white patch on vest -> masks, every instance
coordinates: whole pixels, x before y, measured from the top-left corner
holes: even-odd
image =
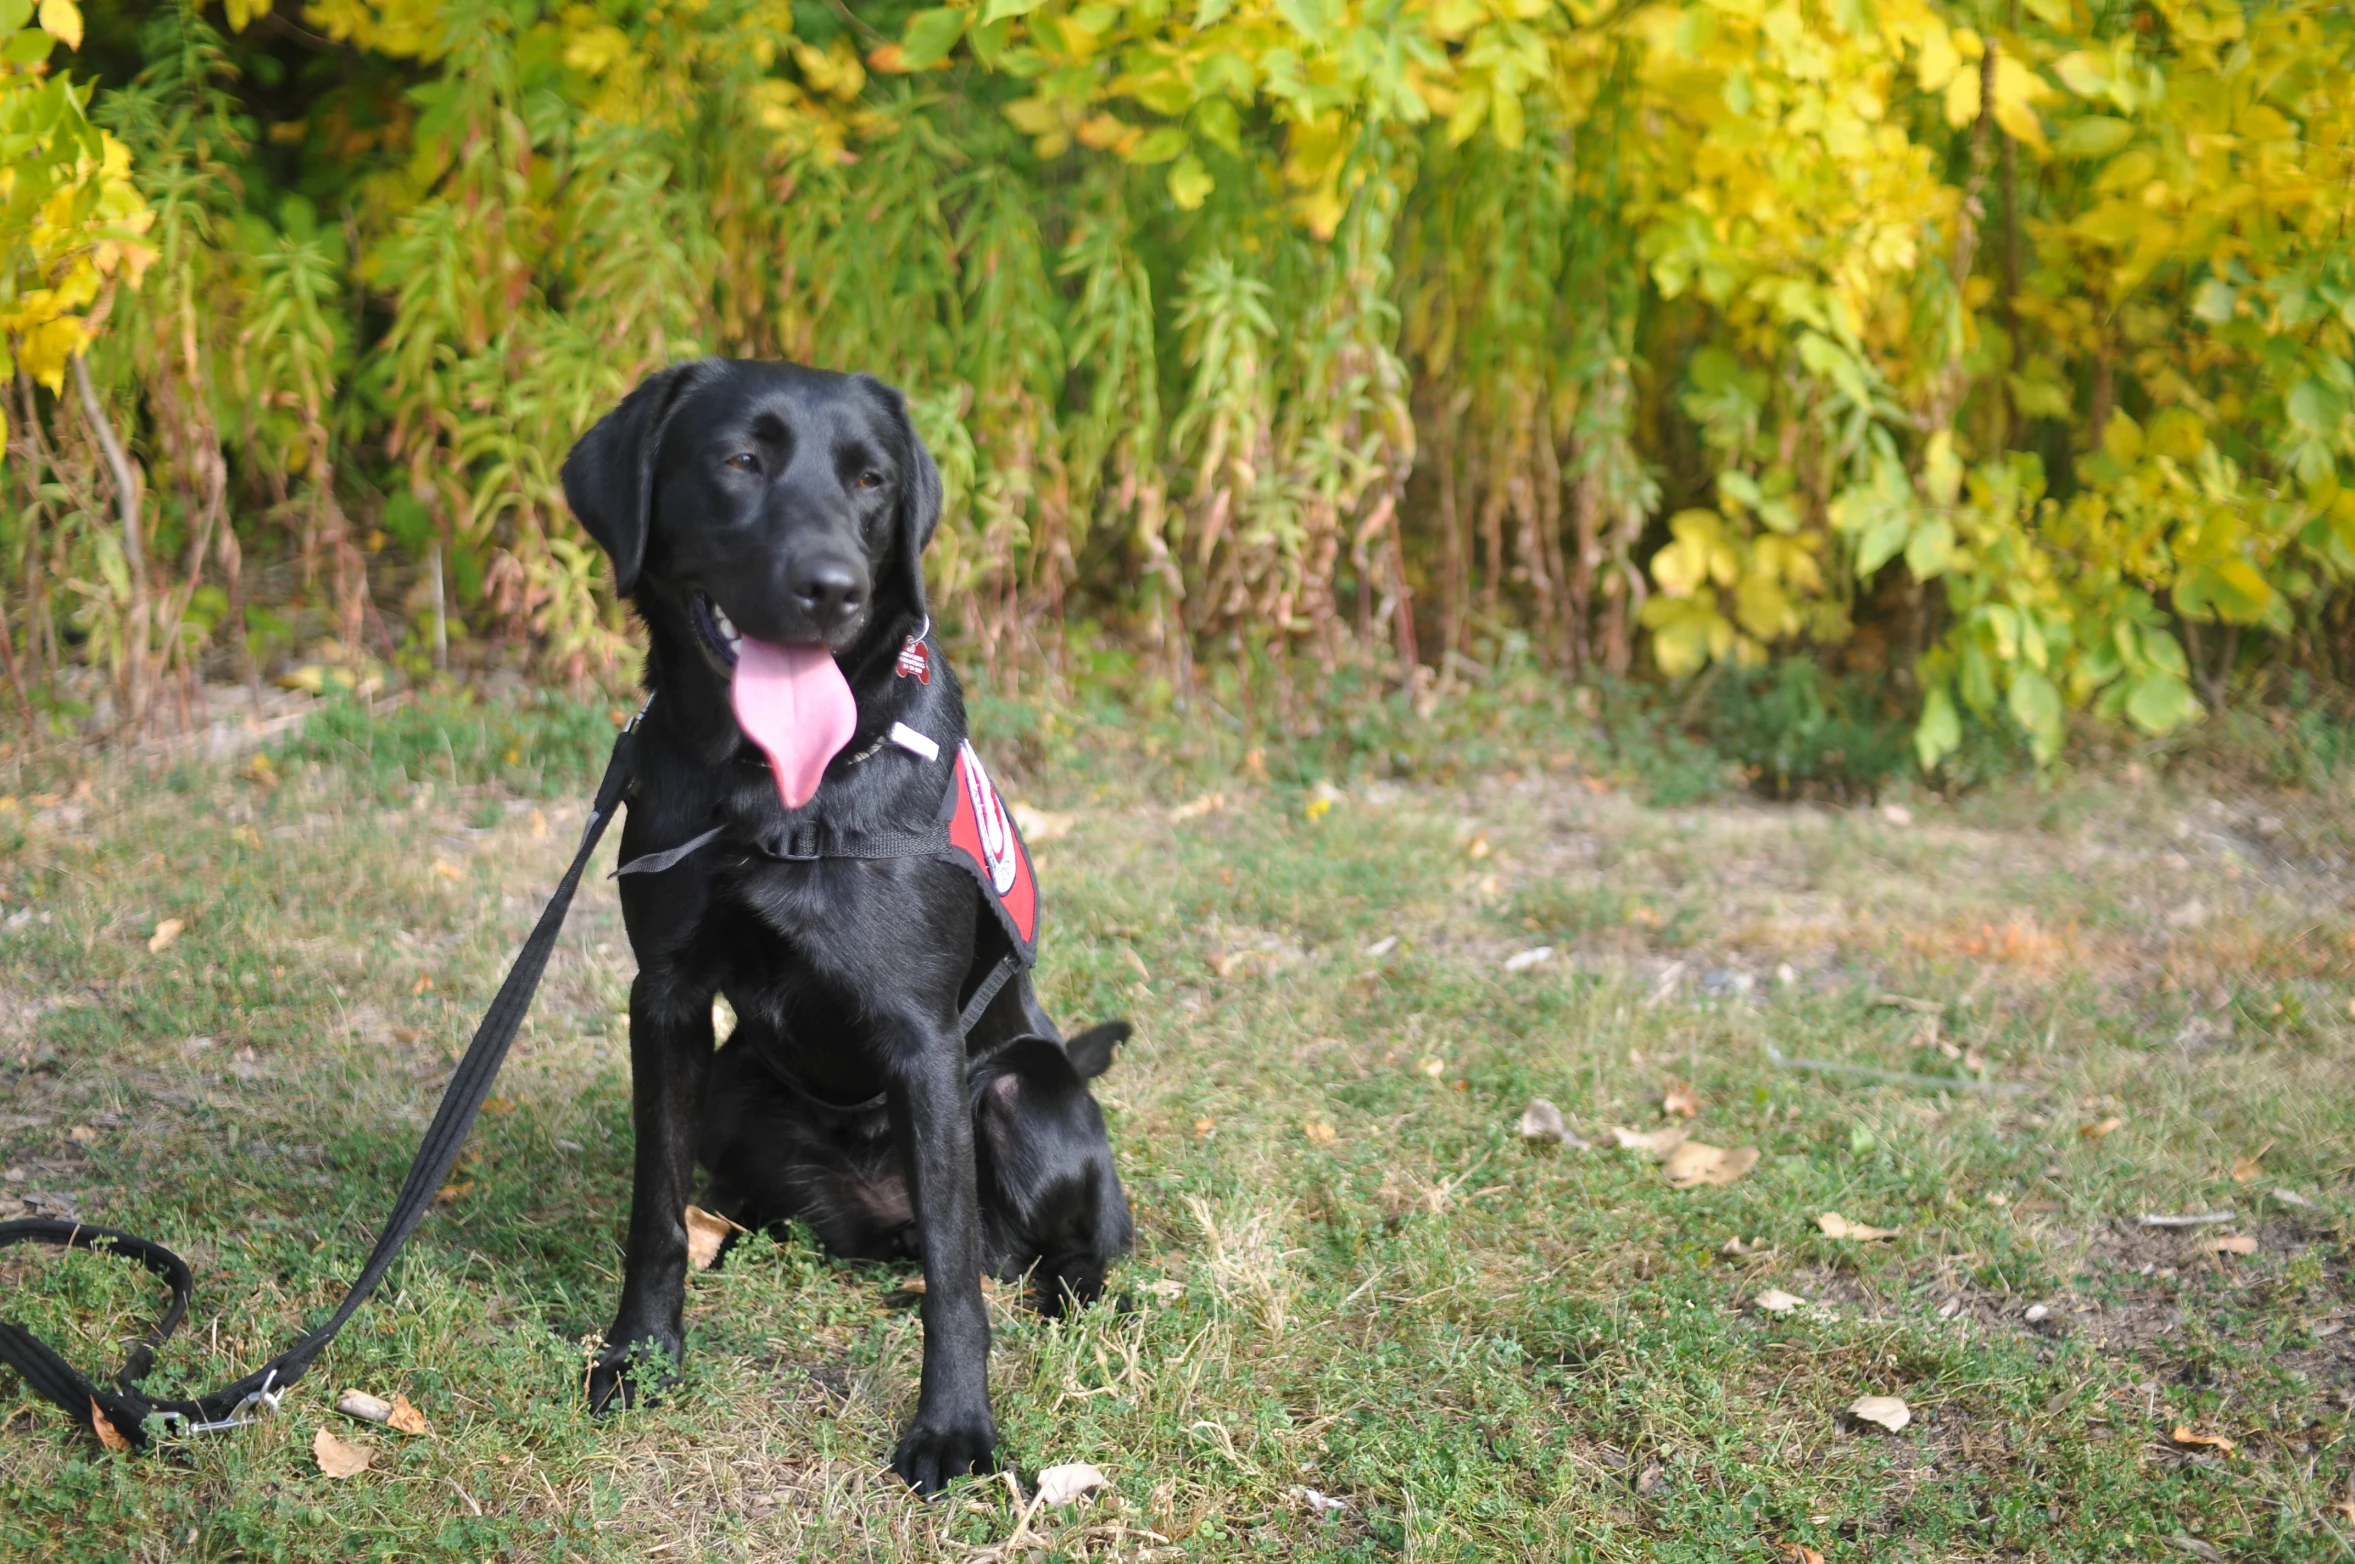
[[[1014,831],[996,791],[970,742],[960,745],[967,791],[974,809],[985,865],[996,893],[1002,897],[1012,888],[1018,875],[1019,863]]]

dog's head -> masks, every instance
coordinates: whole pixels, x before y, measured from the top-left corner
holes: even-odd
[[[740,636],[785,645],[821,645],[838,654],[853,646],[883,608],[924,611],[920,557],[939,519],[943,491],[937,469],[910,421],[902,393],[871,378],[776,363],[701,359],[649,376],[577,443],[561,469],[567,502],[611,559],[620,591],[688,611],[705,657],[722,678],[734,667]]]
[[[1074,1039],[1069,1047],[1044,1037],[1019,1037],[976,1063],[970,1076],[977,1131],[976,1150],[993,1265],[1007,1278],[1031,1271],[1035,1306],[1051,1317],[1092,1302],[1102,1293],[1107,1265],[1130,1246],[1133,1234],[1129,1208],[1117,1175],[1102,1114],[1085,1082],[1109,1067],[1113,1046],[1129,1034],[1125,1023],[1111,1023]]]

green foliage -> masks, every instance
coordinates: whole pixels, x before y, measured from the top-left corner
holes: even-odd
[[[314,661],[424,663],[517,640],[576,682],[619,667],[627,626],[560,500],[554,464],[589,420],[646,369],[697,352],[786,357],[871,369],[908,387],[952,492],[933,567],[944,618],[1004,694],[1072,673],[1068,627],[1084,615],[1190,684],[1196,656],[1375,667],[1448,695],[1520,635],[1543,667],[1627,677],[1643,637],[1667,674],[1759,666],[1864,636],[1911,649],[1920,763],[1953,757],[1967,719],[2002,725],[2049,761],[2078,709],[2155,736],[2196,720],[2273,647],[2338,678],[2330,618],[2355,571],[2355,267],[2343,236],[2355,206],[2355,21],[2323,0],[2164,0],[2136,9],[2033,6],[2002,24],[1946,0],[1653,0],[1627,7],[1492,0],[1417,5],[986,0],[980,5],[313,0],[300,28],[179,2],[102,22],[84,51],[153,220],[154,273],[114,303],[97,365],[144,476],[150,556],[183,579],[134,616],[143,558],[109,561],[95,450],[51,407],[57,463],[11,459],[19,546],[2,635],[37,675],[79,658],[140,671],[265,656],[240,569],[250,552]]]
[[[1845,801],[1872,794],[1882,782],[1906,766],[1910,758],[1902,712],[1893,709],[1887,681],[1857,677],[1834,678],[1811,660],[1794,658],[1769,671],[1723,678],[1708,692],[1704,725],[1710,747],[1736,764],[1756,787],[1780,798],[1807,791]]]

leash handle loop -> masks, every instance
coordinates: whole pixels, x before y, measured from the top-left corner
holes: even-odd
[[[112,1390],[95,1384],[20,1324],[0,1321],[0,1361],[17,1369],[32,1390],[57,1405],[96,1438],[105,1439],[95,1420],[101,1417],[133,1448],[146,1448],[154,1432],[195,1433],[239,1426],[275,1409],[283,1392],[292,1387],[381,1283],[452,1169],[536,993],[588,861],[620,806],[630,778],[632,743],[652,696],[616,739],[575,856],[519,952],[456,1069],[364,1267],[329,1319],[261,1368],[225,1387],[191,1400],[151,1400],[136,1388],[187,1311],[193,1283],[182,1258],[146,1238],[80,1223],[40,1218],[0,1223],[0,1246],[34,1241],[65,1248],[108,1249],[137,1260],[166,1281],[174,1295],[165,1313],[133,1349]]]

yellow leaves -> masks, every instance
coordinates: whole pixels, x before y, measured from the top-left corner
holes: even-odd
[[[2018,141],[2042,153],[2050,151],[2033,105],[2054,97],[2053,88],[2011,52],[1998,52],[1994,67],[1994,117],[2004,131]]]
[[[628,36],[617,27],[605,22],[588,21],[583,25],[576,25],[567,32],[563,56],[566,65],[593,77],[602,75],[632,57],[633,46]],[[573,11],[587,13],[587,7],[574,7]]]
[[[855,98],[864,90],[867,78],[865,66],[846,35],[837,35],[823,50],[797,38],[791,45],[792,56],[804,82],[815,92],[843,101]]]
[[[1673,597],[1691,597],[1707,582],[1731,587],[1740,577],[1740,558],[1726,534],[1723,521],[1715,511],[1687,510],[1671,518],[1670,525],[1673,541],[1658,552],[1653,563],[1653,574],[1662,591]]]
[[[1197,155],[1189,153],[1180,158],[1172,167],[1167,180],[1167,187],[1173,200],[1181,210],[1191,211],[1199,208],[1216,185],[1214,179]]]
[[[0,77],[0,115],[11,127],[11,156],[6,170],[7,217],[0,221],[0,247],[10,274],[0,292],[0,371],[19,370],[54,392],[62,391],[65,371],[92,338],[87,312],[112,278],[136,282],[154,253],[141,240],[153,217],[131,181],[127,148],[88,123],[80,95],[47,86],[42,75],[18,69]],[[44,0],[38,11],[39,33],[18,33],[47,45],[42,35],[77,47],[82,37],[82,15],[72,0]]]
[[[2256,142],[2270,142],[2291,140],[2297,136],[2297,128],[2283,115],[2269,105],[2258,103],[2244,109],[2235,124],[2236,131],[2242,136]]]
[[[1291,125],[1287,133],[1284,172],[1287,183],[1300,192],[1290,204],[1305,226],[1321,239],[1333,236],[1347,203],[1341,185],[1341,175],[1356,139],[1355,126],[1345,116],[1335,113]]]
[[[1705,599],[1679,598],[1662,594],[1647,599],[1640,614],[1641,623],[1651,633],[1654,658],[1663,672],[1675,679],[1696,673],[1711,661],[1732,655],[1737,637],[1734,626]]]
[[[1983,73],[1979,68],[1957,69],[1947,82],[1943,98],[1943,111],[1946,122],[1950,127],[1960,128],[1974,123],[1982,113]],[[1979,44],[1976,35],[1966,30],[1957,30],[1957,41],[1967,38],[1975,45]],[[1982,46],[1968,57],[1975,61],[1984,53]]]
[[[86,324],[79,317],[61,315],[32,326],[18,324],[19,338],[16,363],[22,370],[53,393],[61,392],[65,370],[73,358],[81,352],[88,339]]]
[[[38,12],[38,24],[42,30],[77,51],[83,38],[83,21],[75,0],[41,0]],[[231,0],[231,7],[233,15],[239,0]]]
[[[1656,658],[1665,672],[1681,677],[1714,660],[1731,659],[1749,666],[1764,660],[1766,644],[1800,635],[1807,625],[1803,605],[1823,592],[1819,536],[1804,532],[1749,534],[1746,525],[1697,508],[1671,517],[1672,541],[1655,555],[1651,571],[1661,593],[1646,602],[1641,621],[1653,632]],[[1756,493],[1755,483],[1736,473],[1724,485],[1728,492]],[[1732,617],[1728,620],[1717,601],[1715,589],[1731,589]]]

